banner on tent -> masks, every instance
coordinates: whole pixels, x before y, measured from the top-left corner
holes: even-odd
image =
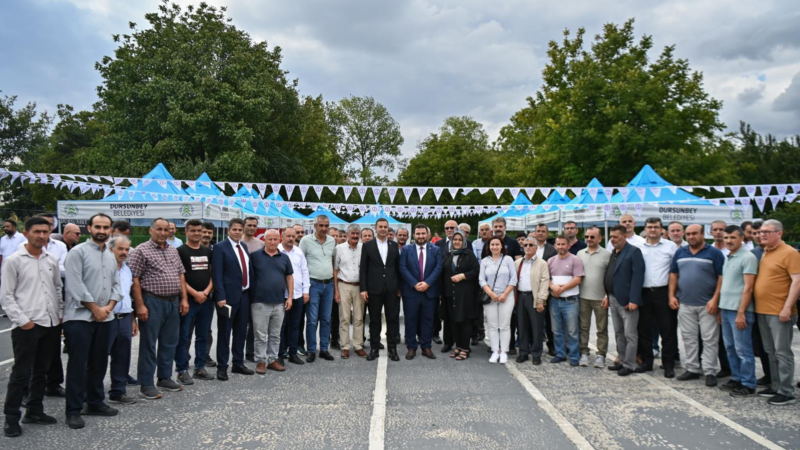
[[[57,206],[58,217],[66,220],[87,219],[98,213],[108,214],[113,220],[128,219],[153,219],[161,217],[168,219],[203,219],[203,205],[198,202],[162,202],[156,203],[126,202],[65,201],[58,201]]]

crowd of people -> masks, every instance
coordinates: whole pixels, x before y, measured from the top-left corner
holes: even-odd
[[[794,358],[791,346],[800,292],[800,253],[782,241],[782,224],[774,220],[738,225],[711,224],[714,245],[705,243],[703,225],[672,222],[665,228],[659,218],[647,218],[643,237],[635,234],[635,218],[625,214],[612,229],[605,249],[600,228],[584,229],[585,242],[578,239],[578,224],[569,221],[551,244],[545,223],[515,239],[507,234],[502,216],[480,226],[478,239],[469,240],[470,226],[450,220],[445,223],[445,237],[436,240],[426,225],[391,230],[386,219],[378,219],[372,228],[332,228],[328,216],[317,215],[310,235],[299,225],[281,230],[270,229],[257,239],[257,218],[231,219],[225,239],[213,244],[214,224],[197,220],[185,221],[185,243],[176,237],[177,225],[162,218],[151,221],[149,240],[131,249],[130,225],[97,213],[88,222],[89,239],[79,245],[80,229],[68,224],[60,237],[52,234],[56,218],[48,214],[26,220],[22,237],[13,221],[6,220],[0,244],[0,303],[13,324],[11,334],[14,356],[4,407],[6,437],[20,436],[22,423],[54,424],[57,420],[43,411],[43,396],[65,397],[66,424],[75,430],[85,426],[82,415],[113,416],[119,412],[105,401],[124,404],[161,399],[163,391],[177,392],[199,380],[229,380],[229,373],[246,376],[285,371],[287,366],[334,360],[333,349],[342,360],[354,355],[374,362],[384,349],[390,361],[399,361],[398,346],[405,345],[407,361],[420,355],[435,360],[433,344],[455,361],[464,361],[488,334],[489,363],[506,363],[512,354],[518,363],[542,364],[545,344],[552,364],[605,367],[621,376],[652,371],[659,355],[666,379],[676,377],[675,367],[685,367],[678,380],[704,378],[707,386],[717,386],[719,377],[731,379],[718,387],[736,397],[761,396],[774,406],[794,403]],[[618,356],[608,364],[608,317],[612,319]],[[131,373],[132,339],[140,337],[135,377]],[[591,362],[589,342],[593,315],[597,349]],[[62,333],[68,360],[65,377],[61,356]],[[764,377],[756,379],[755,355],[760,356]],[[678,349],[678,331],[685,345],[682,361]],[[386,320],[385,349],[382,341],[382,315]],[[105,393],[104,377],[110,373],[111,388]],[[399,335],[402,306],[405,336]],[[216,361],[209,353],[216,337]],[[138,385],[138,399],[127,390]]]

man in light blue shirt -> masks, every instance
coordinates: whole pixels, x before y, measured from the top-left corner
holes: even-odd
[[[168,222],[168,235],[166,240],[167,244],[177,249],[183,245],[183,243],[181,239],[175,236],[177,229],[177,225],[173,222]]]
[[[131,244],[130,239],[123,235],[118,235],[110,239],[108,243],[110,251],[114,254],[117,264],[117,272],[120,282],[120,300],[115,306],[111,315],[112,319],[109,325],[109,334],[108,351],[110,358],[110,368],[111,388],[108,392],[109,401],[117,403],[132,404],[136,402],[134,398],[126,394],[126,388],[130,366],[132,338],[138,333],[138,328],[133,311],[132,299],[130,294],[133,281],[132,272],[125,262],[129,255]]]
[[[108,338],[109,324],[113,319],[112,312],[120,298],[120,286],[116,260],[113,254],[106,251],[106,241],[111,234],[112,219],[103,213],[91,217],[87,223],[91,239],[73,248],[66,258],[66,299],[64,309],[63,329],[70,348],[66,379],[66,423],[72,430],[85,427],[82,415],[115,416],[119,411],[106,405],[103,382],[108,364]]]

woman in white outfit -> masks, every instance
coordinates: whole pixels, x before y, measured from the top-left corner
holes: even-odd
[[[515,305],[515,300],[513,291],[517,283],[517,275],[513,259],[507,255],[503,240],[498,237],[492,237],[488,243],[490,254],[481,261],[479,281],[481,289],[491,297],[491,303],[483,305],[487,324],[487,332],[490,338],[492,353],[489,362],[505,364],[508,358],[507,354],[510,337],[510,321]]]

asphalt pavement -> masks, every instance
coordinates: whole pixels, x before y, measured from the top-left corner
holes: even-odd
[[[354,355],[343,361],[334,350],[335,362],[321,360],[301,366],[288,365],[286,372],[249,376],[230,374],[230,382],[200,381],[178,393],[165,393],[161,401],[140,400],[136,405],[113,405],[121,411],[117,417],[85,417],[86,429],[70,431],[64,423],[64,401],[46,397],[45,410],[60,422],[52,426],[23,425],[24,435],[13,440],[0,437],[0,448],[37,450],[93,448],[116,449],[266,449],[277,448],[308,449],[428,449],[546,448],[558,449],[800,449],[800,404],[783,407],[770,407],[762,397],[735,399],[718,389],[705,387],[702,379],[684,382],[664,379],[662,370],[623,378],[608,370],[548,363],[538,366],[527,363],[489,364],[485,343],[478,346],[469,360],[456,362],[434,345],[435,361],[418,355],[412,362],[404,360],[405,349],[400,347],[401,362],[390,362],[383,351],[380,360],[369,362]],[[12,357],[7,323],[0,323],[0,364]],[[11,362],[0,365],[0,396],[5,394]],[[795,330],[795,353],[800,356],[800,332]],[[138,339],[134,339],[134,355],[138,354]],[[135,375],[136,356],[130,372]],[[613,329],[610,347],[614,351]],[[136,395],[138,386],[128,392]]]

